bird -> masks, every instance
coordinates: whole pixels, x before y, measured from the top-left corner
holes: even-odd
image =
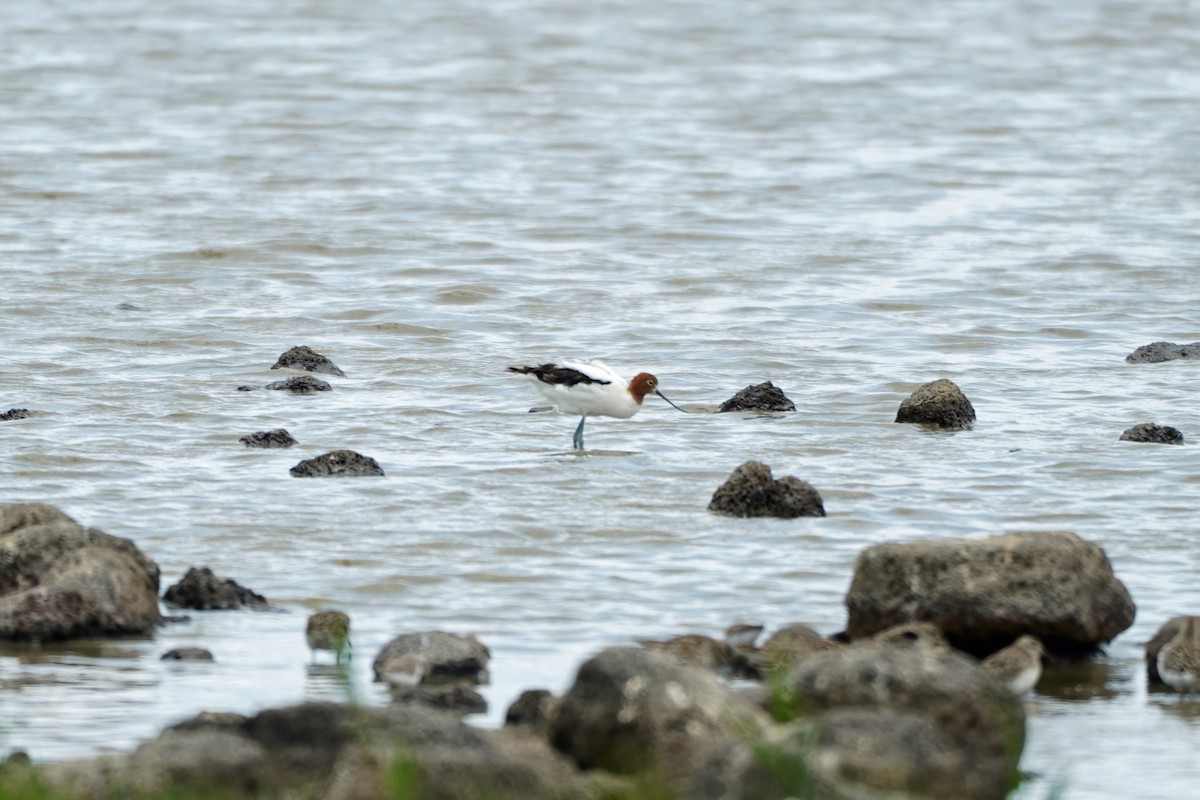
[[[624,419],[631,417],[639,411],[647,394],[656,394],[678,410],[686,412],[670,400],[658,390],[658,379],[652,374],[641,372],[629,381],[602,362],[596,360],[584,361],[546,362],[537,366],[509,366],[508,371],[528,376],[540,392],[556,404],[560,411],[581,414],[581,418],[573,437],[573,449],[584,450],[584,425],[588,416],[606,416]]]
[[[982,667],[995,679],[1008,688],[1011,693],[1019,697],[1031,691],[1040,679],[1042,671],[1042,659],[1045,653],[1041,640],[1035,636],[1026,634],[1021,636],[1012,644],[988,656],[982,663]]]
[[[316,650],[329,650],[335,652],[337,663],[341,664],[342,652],[346,652],[349,660],[351,647],[349,636],[350,620],[347,614],[334,610],[324,610],[312,614],[308,619],[306,629],[306,641],[312,652],[312,657],[315,662]]]
[[[1193,616],[1184,617],[1183,622],[1175,636],[1158,651],[1157,666],[1160,678],[1175,691],[1186,694],[1194,694],[1200,691],[1200,618]]]

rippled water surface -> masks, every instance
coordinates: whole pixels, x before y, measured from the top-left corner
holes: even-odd
[[[1116,441],[1134,423],[1157,421],[1200,441],[1196,362],[1126,365],[1123,357],[1141,343],[1199,340],[1200,7],[1191,2],[578,2],[567,0],[469,2],[67,0],[14,5],[0,19],[0,408],[29,407],[32,418],[0,423],[0,500],[53,502],[82,522],[134,540],[162,566],[165,587],[201,564],[267,595],[279,612],[197,613],[147,639],[0,647],[0,753],[21,747],[43,762],[127,748],[200,709],[244,711],[311,698],[388,699],[370,679],[370,658],[396,633],[434,628],[475,633],[493,650],[489,726],[524,687],[567,688],[580,661],[603,646],[752,620],[840,631],[855,556],[875,542],[1067,528],[1103,545],[1138,604],[1137,621],[1097,661],[1049,681],[1031,700],[1024,797],[1041,798],[1061,784],[1067,797],[1187,797],[1199,779],[1200,710],[1145,685],[1140,646],[1168,616],[1200,610],[1196,450]],[[586,455],[569,452],[573,417],[525,413],[540,400],[506,365],[562,357],[599,357],[628,372],[653,371],[674,402],[705,412],[747,385],[771,379],[797,403],[794,415],[680,414],[656,399],[632,421],[591,420]],[[826,501],[826,519],[734,521],[705,511],[713,489],[750,457],[815,484]],[[974,431],[942,435],[892,423],[898,405],[919,383],[949,376],[976,405]],[[274,358],[297,343],[315,347],[347,371],[329,393],[304,397],[235,388],[276,379]],[[356,657],[349,679],[310,664],[302,633],[307,611],[332,604],[352,614]],[[386,479],[301,481],[287,475],[297,460],[342,447],[377,458]],[[240,435],[285,426],[301,443],[290,451],[247,451]],[[163,650],[193,643],[213,650],[216,664],[163,664]]]

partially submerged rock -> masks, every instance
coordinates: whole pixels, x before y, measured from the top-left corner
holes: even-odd
[[[1200,342],[1194,342],[1190,344],[1180,345],[1170,342],[1160,341],[1139,347],[1125,358],[1127,363],[1159,363],[1179,359],[1200,357]]]
[[[238,440],[248,448],[287,448],[298,444],[297,440],[285,429],[280,428],[269,431],[259,431],[242,437]]]
[[[403,687],[417,686],[433,679],[463,679],[477,683],[487,680],[487,668],[491,652],[473,635],[466,636],[440,631],[428,631],[403,634],[394,638],[383,647],[373,662],[375,681],[384,681],[394,686]]]
[[[266,598],[231,579],[217,577],[209,567],[197,568],[191,567],[178,583],[168,588],[162,597],[165,601],[180,607],[199,610],[232,610],[248,606],[254,608],[265,608],[269,604]]]
[[[1132,625],[1136,608],[1124,584],[1116,578],[1105,552],[1098,546],[1066,531],[999,535],[979,540],[962,539],[878,544],[860,553],[846,601],[849,614],[847,633],[851,639],[866,638],[901,622],[924,621],[934,624],[955,646],[973,653],[990,653],[1027,633],[1040,637],[1049,651],[1069,654],[1091,652]]]
[[[900,404],[895,423],[916,423],[951,430],[963,430],[971,428],[976,418],[975,410],[970,402],[956,384],[947,379],[940,379],[922,385]]]
[[[1179,430],[1170,426],[1160,426],[1154,423],[1141,423],[1124,431],[1120,437],[1120,441],[1129,441],[1143,443],[1177,444],[1184,445],[1184,436]]]
[[[332,387],[329,383],[311,376],[294,376],[281,381],[277,381],[267,384],[262,388],[270,390],[285,390],[295,394],[307,394],[316,392],[331,391]]]
[[[163,622],[158,606],[159,567],[130,540],[116,537],[81,525],[53,505],[35,504],[0,504],[0,639],[53,639],[86,636],[147,633]]]
[[[795,411],[795,404],[785,396],[782,390],[774,386],[772,382],[768,381],[760,384],[748,386],[723,403],[718,409],[718,413],[749,410],[760,411]]]
[[[295,346],[281,354],[271,369],[287,368],[344,377],[345,373],[329,359],[306,346]]]
[[[168,661],[172,660],[177,661],[214,661],[213,654],[208,649],[199,647],[182,647],[169,650],[161,656],[160,660]]]
[[[303,460],[289,470],[292,477],[345,477],[384,476],[384,472],[376,460],[351,450],[335,450],[310,459]]]
[[[659,772],[678,778],[689,771],[699,754],[716,739],[760,736],[768,722],[765,714],[704,670],[688,666],[639,648],[608,648],[581,665],[573,685],[560,700],[549,724],[549,741],[585,769],[599,768],[620,774]]]
[[[23,419],[30,417],[30,413],[28,409],[20,408],[12,408],[0,414],[0,421],[9,421]]]
[[[806,516],[825,516],[822,500],[817,490],[805,481],[789,476],[777,480],[773,478],[769,466],[757,461],[747,461],[734,470],[729,479],[715,491],[708,506],[709,510],[738,517],[758,517],[769,516],[787,518]]]

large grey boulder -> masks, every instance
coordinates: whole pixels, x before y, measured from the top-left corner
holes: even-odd
[[[900,404],[895,422],[900,423],[916,423],[951,430],[963,430],[971,428],[976,419],[975,411],[971,403],[955,383],[947,379],[939,379],[920,386]]]
[[[640,648],[609,648],[582,664],[572,686],[560,700],[551,717],[548,732],[551,743],[586,769],[599,768],[620,774],[654,772],[678,779],[689,771],[698,754],[716,739],[759,736],[769,725],[764,713],[703,669],[688,666]]]
[[[43,504],[0,504],[0,639],[56,639],[95,635],[147,633],[163,621],[158,606],[159,567],[131,541],[80,525],[57,508]]]
[[[963,539],[879,544],[860,553],[846,601],[849,614],[846,633],[852,639],[866,638],[902,622],[923,621],[935,624],[955,646],[976,653],[989,653],[1028,633],[1039,637],[1050,651],[1069,654],[1091,652],[1132,625],[1136,608],[1124,584],[1116,578],[1105,552],[1098,546],[1068,532],[1039,532],[1001,535],[978,540]]]
[[[740,517],[769,517],[794,518],[804,516],[826,516],[820,494],[811,484],[791,476],[774,480],[770,467],[758,461],[747,461],[735,469],[726,482],[716,489],[708,506],[709,510],[723,514]]]

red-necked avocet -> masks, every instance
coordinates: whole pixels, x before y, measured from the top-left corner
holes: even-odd
[[[685,411],[663,395],[658,389],[658,379],[653,375],[643,372],[628,381],[601,361],[564,361],[533,366],[508,367],[509,371],[525,375],[531,379],[540,392],[557,405],[561,412],[582,414],[573,438],[573,448],[584,450],[583,429],[588,415],[630,418],[639,411],[646,394],[656,394],[678,410]]]

